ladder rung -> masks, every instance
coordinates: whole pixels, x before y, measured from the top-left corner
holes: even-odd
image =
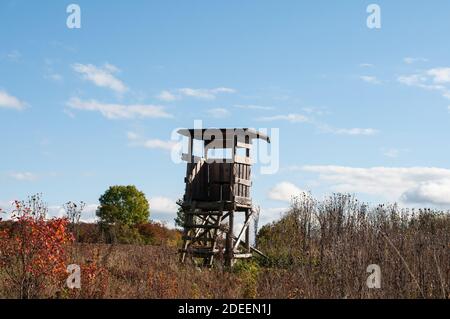
[[[196,256],[207,256],[214,255],[219,253],[219,250],[214,250],[214,251],[210,249],[209,250],[201,249],[195,249],[192,248],[188,249],[180,249],[179,252],[184,253],[185,253]]]
[[[236,254],[235,253],[234,258],[239,259],[251,258],[253,255],[250,253],[245,253],[241,254]]]
[[[186,228],[191,228],[208,229],[218,229],[221,227],[218,225],[209,225],[193,224],[187,224],[183,226]]]
[[[184,214],[189,215],[194,215],[199,216],[197,215],[213,216],[219,216],[223,215],[223,213],[217,212],[206,212],[208,213],[202,212],[187,212]]]
[[[203,241],[213,242],[217,240],[216,239],[210,238],[195,237],[189,236],[183,236],[182,238],[183,240],[198,241],[200,242]]]

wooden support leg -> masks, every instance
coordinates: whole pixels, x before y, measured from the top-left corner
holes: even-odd
[[[232,267],[233,263],[234,255],[233,238],[234,240],[234,211],[231,211],[229,217],[229,227],[226,238],[226,254],[225,259],[226,257],[225,263],[227,267]]]
[[[190,237],[191,234],[192,236],[192,228],[189,226],[193,224],[194,218],[192,214],[185,214],[184,218],[184,222],[185,222],[183,236],[185,239],[184,240],[180,257],[180,262],[184,264],[186,257],[186,252],[188,248],[191,241],[187,239],[186,238]],[[191,213],[195,212],[195,205],[196,207],[195,201],[192,206],[190,211]]]
[[[245,237],[245,244],[246,252],[249,253],[250,253],[250,225],[246,228]],[[246,223],[250,217],[250,216],[248,209],[245,213],[245,217]]]
[[[218,227],[215,229],[213,229],[213,233],[212,235],[214,240],[213,241],[211,246],[212,251],[215,251],[217,247],[217,243],[218,239],[220,225],[222,221],[223,213],[223,207],[224,205],[222,201],[220,208],[218,217],[217,218],[215,225]],[[207,266],[211,267],[213,266],[214,256],[215,255],[211,255],[209,260],[208,261]]]

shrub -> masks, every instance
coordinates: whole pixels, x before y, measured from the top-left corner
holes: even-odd
[[[181,239],[181,233],[176,230],[168,229],[165,225],[158,223],[152,222],[148,222],[150,223],[141,224],[137,227],[143,239],[146,244],[159,245],[165,244],[171,246],[178,246],[179,242]]]
[[[5,283],[17,298],[26,299],[37,297],[40,291],[51,286],[51,284],[61,285],[66,277],[67,245],[73,242],[73,237],[67,228],[69,223],[67,219],[56,219],[46,220],[44,215],[36,214],[32,207],[17,201],[15,214],[11,225],[0,232],[0,265],[6,277]]]

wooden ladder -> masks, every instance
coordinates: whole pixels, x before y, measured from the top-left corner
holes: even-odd
[[[212,267],[215,255],[219,254],[218,245],[218,241],[221,224],[224,215],[222,202],[219,211],[198,211],[196,208],[196,203],[194,202],[189,211],[185,213],[185,221],[183,237],[183,244],[180,250],[181,255],[180,260],[183,264],[184,263],[188,255],[194,258],[199,258],[203,259],[203,266]]]

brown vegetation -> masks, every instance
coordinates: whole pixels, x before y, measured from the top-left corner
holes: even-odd
[[[178,261],[177,245],[179,240],[179,233],[154,224],[138,227],[138,233],[142,236],[153,239],[151,245],[139,244],[101,244],[87,238],[98,236],[95,225],[83,225],[79,233],[84,242],[72,245],[68,262],[82,265],[82,289],[70,291],[61,284],[48,288],[42,298],[277,298],[450,298],[450,218],[448,213],[429,210],[403,210],[394,205],[381,205],[372,209],[350,196],[337,195],[320,202],[305,195],[293,201],[292,207],[281,220],[261,228],[258,237],[258,247],[268,255],[268,259],[260,259],[239,263],[230,271],[218,265],[212,269],[202,269],[189,265],[180,265]],[[382,275],[381,289],[370,289],[366,286],[367,268],[371,264],[380,265]],[[0,268],[0,298],[13,297],[3,278],[4,274]]]

